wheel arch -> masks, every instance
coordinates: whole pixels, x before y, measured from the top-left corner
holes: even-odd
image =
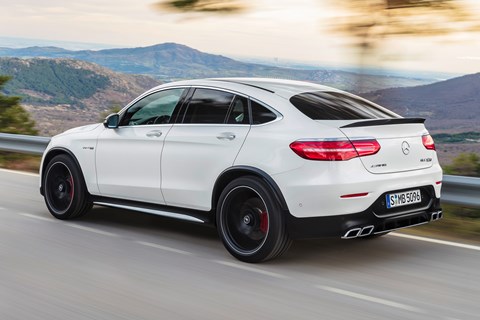
[[[212,212],[216,212],[216,206],[221,193],[228,184],[235,179],[245,176],[254,176],[259,178],[266,182],[273,192],[274,196],[280,205],[283,212],[289,212],[287,204],[279,187],[272,177],[262,170],[254,167],[246,166],[234,166],[225,170],[220,174],[215,183],[212,194]]]
[[[75,163],[80,171],[81,174],[83,179],[85,179],[82,169],[78,160],[75,156],[72,151],[63,147],[54,147],[48,151],[44,158],[41,169],[41,173],[42,173],[40,177],[41,181],[40,188],[40,192],[43,197],[44,193],[44,182],[45,170],[48,164],[55,156],[63,154],[68,155]]]

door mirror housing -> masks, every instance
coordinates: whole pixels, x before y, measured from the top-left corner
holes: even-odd
[[[119,114],[116,113],[108,115],[103,123],[106,128],[113,129],[117,128],[119,124]]]

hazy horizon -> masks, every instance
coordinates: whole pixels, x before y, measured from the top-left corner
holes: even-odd
[[[269,57],[262,57],[251,55],[233,55],[225,53],[216,53],[201,51],[208,54],[217,54],[225,56],[235,60],[252,63],[257,63],[274,66],[301,69],[326,69],[335,70],[335,69],[354,72],[366,72],[370,74],[384,74],[400,76],[413,77],[443,80],[467,74],[468,73],[450,72],[441,72],[434,70],[428,70],[420,71],[416,70],[400,69],[393,67],[385,68],[370,66],[363,69],[354,64],[342,63],[330,63],[289,59],[281,59]],[[143,47],[158,45],[163,43],[158,43],[141,46],[126,46],[94,43],[69,41],[65,40],[51,40],[27,38],[15,37],[0,35],[0,47],[18,49],[32,47],[58,47],[63,49],[75,51],[80,50],[88,50],[97,51],[107,49],[113,49]],[[185,44],[175,42],[176,44],[185,45]],[[191,47],[193,50],[198,48]]]
[[[246,56],[277,61],[298,61],[316,64],[355,66],[358,62],[358,57],[349,39],[331,31],[331,24],[338,16],[345,18],[329,0],[287,0],[280,2],[273,0],[260,0],[254,3],[252,9],[237,15],[185,15],[154,10],[152,6],[156,0],[87,0],[80,2],[66,2],[58,0],[4,0],[0,14],[0,29],[9,31],[1,36],[57,41],[78,42],[108,45],[112,47],[137,47],[168,42],[180,43],[205,52],[230,56]],[[456,74],[477,73],[480,69],[480,43],[476,40],[480,34],[459,33],[451,35],[426,38],[415,38],[402,37],[383,41],[377,57],[368,67],[405,70],[431,71]],[[470,7],[473,13],[480,13],[480,1],[464,0]]]

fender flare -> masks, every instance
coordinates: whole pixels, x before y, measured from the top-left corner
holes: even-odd
[[[44,193],[44,181],[45,169],[49,162],[49,160],[59,154],[68,154],[73,160],[79,169],[82,175],[82,177],[85,181],[85,179],[82,168],[78,160],[73,153],[73,152],[66,148],[62,147],[54,147],[50,149],[49,149],[47,153],[45,154],[44,159],[45,159],[42,165],[41,170],[42,174],[40,177],[40,193],[43,197]],[[52,153],[56,153],[52,156],[48,156]]]
[[[286,212],[289,212],[287,204],[279,187],[272,177],[262,170],[255,167],[239,165],[230,167],[223,171],[216,179],[212,193],[212,209],[216,208],[218,197],[222,191],[224,186],[234,179],[241,176],[250,175],[256,176],[262,178],[272,190],[274,195],[276,199],[280,205],[282,210]]]

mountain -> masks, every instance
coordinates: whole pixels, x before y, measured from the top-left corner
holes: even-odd
[[[99,121],[102,113],[106,112],[114,106],[123,106],[141,93],[159,84],[159,81],[150,77],[118,73],[92,63],[76,60],[60,58],[55,59],[37,58],[30,59],[10,58],[0,58],[0,74],[13,76],[4,89],[4,93],[11,95],[17,95],[22,97],[22,104],[33,116],[41,133],[45,135],[51,135],[72,127]]]
[[[119,72],[148,75],[163,81],[169,81],[181,79],[212,77],[262,77],[281,78],[311,81],[347,90],[364,92],[393,87],[414,86],[434,82],[430,79],[380,75],[360,75],[354,72],[320,69],[316,70],[306,69],[284,68],[237,61],[224,56],[205,53],[183,45],[172,43],[166,43],[145,47],[95,50],[85,50],[75,51],[54,47],[33,47],[17,49],[7,48],[0,48],[0,56],[27,58],[37,57],[58,58],[71,58],[95,63]],[[361,88],[356,87],[361,79]]]
[[[410,117],[423,117],[427,119],[426,123],[428,128],[435,132],[457,132],[480,131],[480,73],[476,73],[455,78],[427,85],[404,88],[395,88],[375,91],[363,95],[364,97],[393,110],[403,116]]]

